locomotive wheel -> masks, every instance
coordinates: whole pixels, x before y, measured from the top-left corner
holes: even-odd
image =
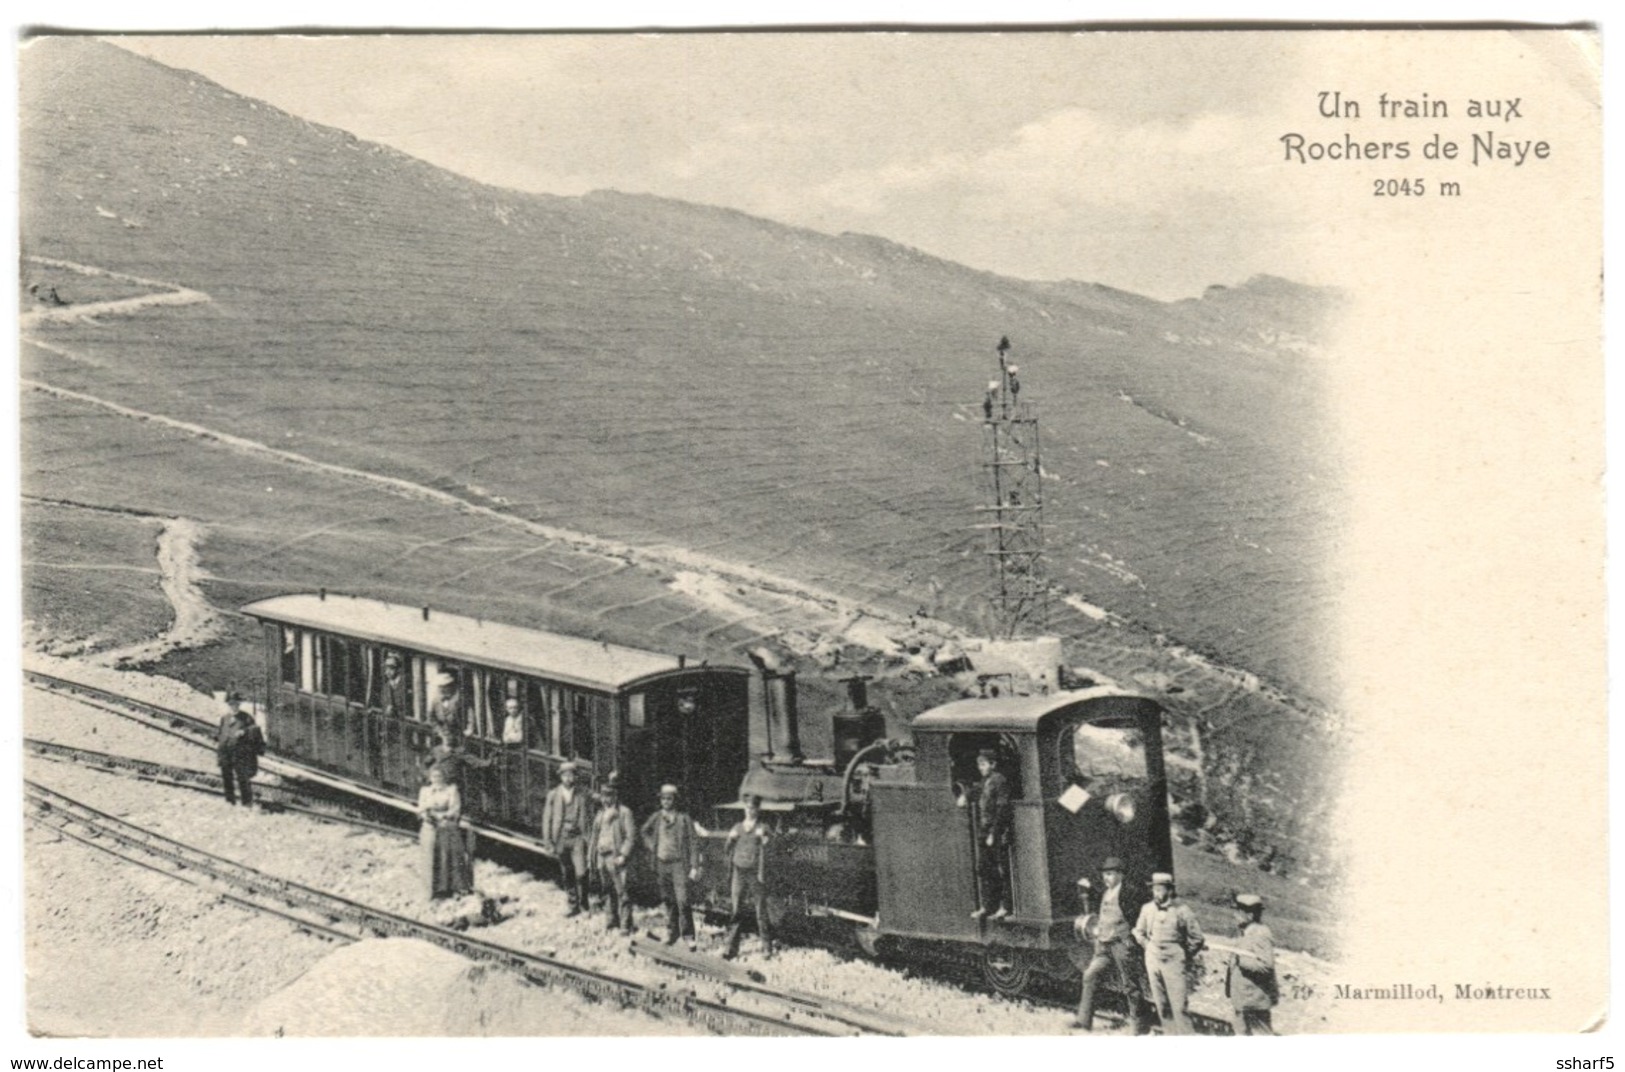
[[[992,946],[984,952],[982,959],[982,970],[985,979],[996,992],[1005,997],[1021,997],[1026,993],[1033,980],[1033,966],[1017,951]]]

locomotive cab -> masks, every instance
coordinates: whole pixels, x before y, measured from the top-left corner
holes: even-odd
[[[1098,876],[1100,864],[1109,855],[1123,858],[1126,882],[1141,888],[1153,872],[1172,869],[1159,705],[1152,699],[1105,686],[1045,696],[961,700],[928,711],[913,720],[915,763],[883,770],[868,792],[877,869],[876,926],[880,935],[978,945],[991,981],[1001,989],[1022,989],[1033,969],[1064,978],[1073,972],[1081,943],[1072,924],[1086,906],[1079,904],[1077,879]],[[1011,793],[1012,831],[1008,850],[990,848],[977,836],[980,781],[974,758],[992,750]],[[1001,862],[1008,875],[1010,914],[994,919],[995,905],[982,903],[977,873]],[[987,855],[1007,850],[1003,862]]]

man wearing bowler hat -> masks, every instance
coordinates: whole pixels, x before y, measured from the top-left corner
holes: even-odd
[[[1165,1034],[1194,1034],[1188,1011],[1189,987],[1188,974],[1206,943],[1194,912],[1183,904],[1176,903],[1173,876],[1164,871],[1152,875],[1152,901],[1142,907],[1132,936],[1142,946],[1152,1002],[1157,1006]]]
[[[1144,1033],[1138,950],[1131,933],[1130,917],[1138,906],[1130,899],[1123,882],[1123,863],[1118,857],[1107,857],[1101,866],[1103,884],[1095,914],[1079,917],[1077,926],[1081,937],[1093,940],[1093,955],[1083,973],[1081,997],[1075,1026],[1086,1031],[1092,1030],[1096,987],[1101,977],[1109,970],[1115,969],[1124,998],[1129,1024],[1135,1036]],[[1091,896],[1090,879],[1079,879],[1080,894],[1087,913]]]
[[[1225,991],[1234,1011],[1233,1024],[1236,1035],[1274,1035],[1271,1010],[1278,1002],[1278,988],[1275,968],[1272,933],[1261,921],[1264,906],[1262,898],[1255,894],[1243,893],[1232,897],[1239,937],[1226,963]]]
[[[664,784],[659,791],[660,809],[648,818],[641,831],[643,843],[653,858],[662,900],[666,910],[668,925],[667,945],[676,944],[680,935],[688,940],[691,950],[694,945],[694,925],[688,897],[688,882],[698,880],[700,873],[700,851],[697,832],[691,819],[677,807],[678,787],[672,784]]]
[[[569,760],[559,767],[560,784],[549,791],[545,801],[542,828],[543,838],[559,862],[561,887],[567,892],[569,899],[568,917],[572,917],[589,908],[587,885],[587,840],[591,828],[592,812],[588,793],[577,785],[577,764]]]

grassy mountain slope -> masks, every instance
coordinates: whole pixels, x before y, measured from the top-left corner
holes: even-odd
[[[486,187],[97,42],[38,40],[23,52],[23,252],[203,291],[212,301],[35,333],[77,355],[25,349],[25,376],[371,472],[418,481],[526,518],[636,543],[691,547],[900,610],[922,609],[975,626],[989,578],[976,533],[980,397],[1000,335],[1012,338],[1026,391],[1043,413],[1051,571],[1067,590],[1118,618],[1112,624],[1061,607],[1055,621],[1081,660],[1150,685],[1181,682],[1181,717],[1223,736],[1209,755],[1239,826],[1313,795],[1299,771],[1318,746],[1301,738],[1333,691],[1324,629],[1317,625],[1337,474],[1319,442],[1314,339],[1334,297],[1268,277],[1169,304],[1083,283],[1036,284],[976,271],[870,235],[826,235],[720,209],[607,192],[562,199]],[[94,279],[25,262],[24,283],[48,273],[67,302],[85,301]],[[286,587],[318,583],[290,566]]]

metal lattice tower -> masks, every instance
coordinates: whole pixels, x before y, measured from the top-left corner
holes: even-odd
[[[989,503],[976,508],[987,519],[976,527],[988,530],[987,552],[993,564],[995,577],[992,605],[996,632],[1000,637],[1013,638],[1043,634],[1048,628],[1048,585],[1043,570],[1042,473],[1038,417],[1034,405],[1020,399],[1019,367],[1009,361],[1010,341],[1002,337],[997,347],[998,375],[989,382],[983,404],[983,464]]]

